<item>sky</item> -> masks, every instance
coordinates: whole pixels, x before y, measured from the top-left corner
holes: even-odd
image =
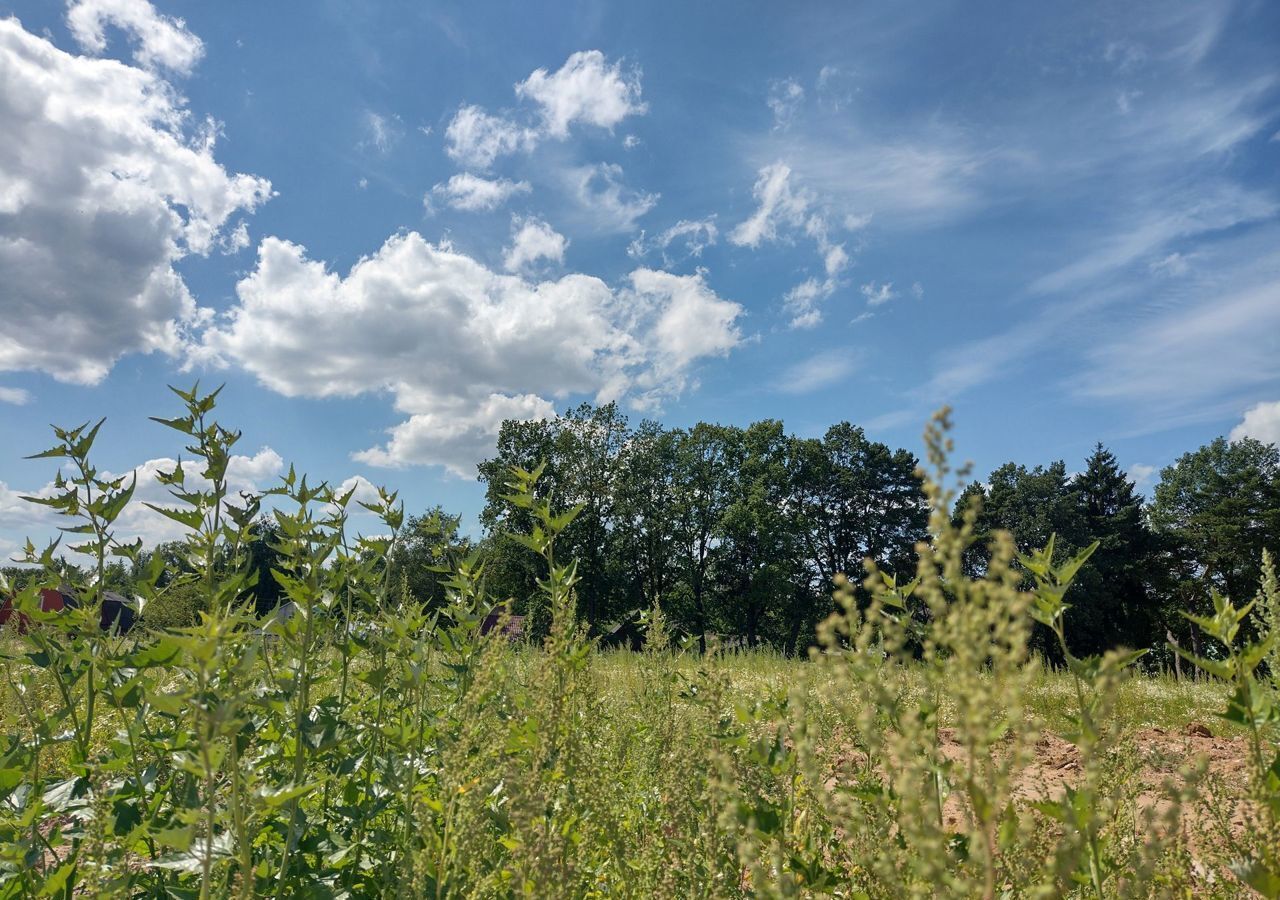
[[[922,423],[942,403],[955,407],[958,451],[983,473],[1008,460],[1080,467],[1101,440],[1148,492],[1163,466],[1220,434],[1280,442],[1280,5],[1265,0],[1046,4],[945,2],[553,4],[325,0],[304,4],[171,0],[0,0],[0,556],[55,524],[18,497],[50,490],[54,466],[22,458],[50,444],[50,426],[108,418],[94,451],[104,472],[140,472],[139,500],[163,498],[152,476],[183,454],[177,436],[146,418],[179,413],[166,385],[224,385],[218,413],[244,433],[231,472],[237,488],[270,488],[289,465],[368,495],[372,483],[399,489],[410,514],[440,503],[473,531],[484,493],[474,476],[503,419],[544,417],[583,401],[617,401],[633,421],[738,423],[776,417],[805,437],[847,419],[885,443],[919,451]],[[165,521],[137,506],[120,525],[150,542],[174,537]]]

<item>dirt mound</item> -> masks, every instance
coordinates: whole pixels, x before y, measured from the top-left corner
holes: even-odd
[[[1225,806],[1212,796],[1205,799],[1227,812],[1231,832],[1243,825],[1245,813],[1241,798],[1247,773],[1247,745],[1243,738],[1215,737],[1207,726],[1193,721],[1175,733],[1159,728],[1147,728],[1123,737],[1112,752],[1117,755],[1116,766],[1132,766],[1137,783],[1135,800],[1139,810],[1165,810],[1171,807],[1169,783],[1179,783],[1185,770],[1202,764],[1205,770],[1207,783],[1217,792],[1226,792]],[[1021,804],[1061,799],[1067,789],[1079,786],[1083,773],[1081,754],[1077,745],[1051,733],[1038,738],[1030,763],[1017,774],[1013,787],[1014,799]],[[939,729],[939,749],[943,758],[963,768],[967,762],[967,749],[957,740],[955,728]],[[959,790],[952,790],[943,807],[944,820],[949,827],[961,828],[961,817],[966,815],[964,798]],[[1203,803],[1196,809],[1182,809],[1182,821],[1187,824],[1198,822],[1207,814]],[[828,788],[840,779],[832,778]]]
[[[1160,728],[1148,728],[1137,732],[1129,738],[1142,760],[1144,776],[1172,775],[1199,759],[1207,761],[1209,775],[1220,777],[1229,784],[1245,778],[1248,762],[1248,747],[1244,738],[1215,737],[1202,723],[1190,723],[1177,735]]]

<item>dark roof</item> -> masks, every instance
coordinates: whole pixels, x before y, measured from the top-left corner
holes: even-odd
[[[526,616],[520,615],[507,615],[504,609],[500,607],[486,615],[480,626],[480,634],[485,635],[496,629],[500,628],[502,634],[511,639],[516,639],[523,636]]]

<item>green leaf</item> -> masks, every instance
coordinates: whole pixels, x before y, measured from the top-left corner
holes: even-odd
[[[72,860],[64,863],[45,879],[39,890],[37,896],[44,897],[51,897],[65,892],[68,882],[76,868],[76,862]]]
[[[199,530],[203,524],[203,517],[198,510],[185,510],[163,507],[147,502],[143,504],[150,509],[166,517],[183,525],[191,530]]]
[[[289,786],[267,791],[262,791],[259,795],[265,805],[271,809],[279,808],[315,790],[320,786],[320,782],[314,782],[298,786]]]
[[[1275,900],[1280,897],[1280,875],[1268,868],[1262,861],[1254,859],[1236,861],[1230,865],[1231,870],[1248,885],[1270,900]]]

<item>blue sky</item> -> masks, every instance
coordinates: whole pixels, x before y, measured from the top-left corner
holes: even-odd
[[[111,472],[164,467],[182,448],[146,416],[172,413],[165,384],[224,383],[223,417],[244,430],[239,483],[265,487],[290,463],[334,483],[363,479],[400,488],[411,512],[436,503],[474,517],[482,494],[472,475],[503,417],[543,415],[581,400],[618,400],[633,418],[656,417],[671,425],[777,417],[802,435],[847,418],[889,444],[915,449],[927,413],[946,401],[957,407],[959,448],[984,472],[1005,461],[1081,463],[1095,441],[1105,441],[1145,488],[1158,468],[1220,433],[1280,440],[1280,8],[1268,2],[643,4],[197,3],[169,0],[0,1],[0,435],[0,552],[50,526],[16,500],[52,478],[48,464],[20,459],[47,444],[48,426],[107,416],[98,459]],[[170,535],[140,510],[125,523],[152,540]]]

